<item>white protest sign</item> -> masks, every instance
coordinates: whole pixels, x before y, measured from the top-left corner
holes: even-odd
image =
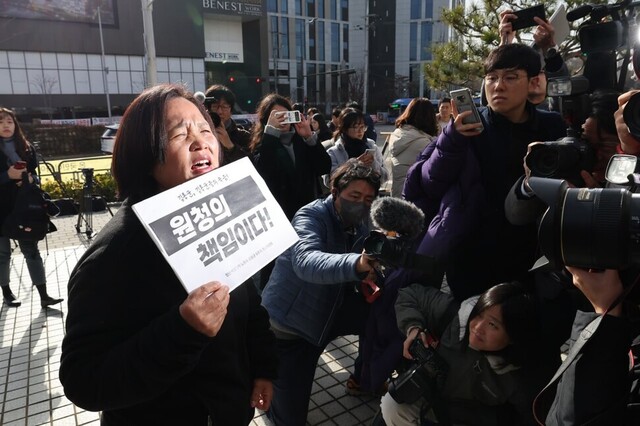
[[[220,281],[233,290],[298,240],[298,236],[281,208],[248,158],[244,158],[193,179],[133,205],[134,211],[188,292],[210,281]]]

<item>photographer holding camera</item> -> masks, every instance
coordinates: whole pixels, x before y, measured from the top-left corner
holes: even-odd
[[[537,389],[531,385],[527,370],[531,353],[538,336],[535,329],[535,311],[532,299],[520,283],[511,282],[495,285],[482,294],[458,303],[450,295],[431,287],[415,284],[400,290],[395,307],[398,326],[407,336],[404,345],[404,356],[409,359],[415,358],[416,345],[425,354],[418,357],[431,360],[409,371],[414,373],[411,380],[404,380],[401,374],[381,401],[381,414],[388,426],[417,425],[423,420],[447,424],[502,425],[534,424],[530,406]],[[428,334],[441,338],[436,346],[427,338]],[[417,338],[422,345],[414,343]]]
[[[363,295],[355,291],[362,280],[374,272],[375,260],[363,252],[363,240],[369,232],[368,219],[369,209],[380,188],[380,174],[356,159],[349,159],[332,173],[331,194],[327,198],[314,201],[300,208],[291,221],[300,239],[278,258],[262,295],[262,303],[270,315],[271,327],[276,336],[277,350],[280,361],[277,378],[274,382],[274,398],[267,415],[278,426],[298,426],[306,423],[312,385],[318,359],[329,342],[341,335],[363,335],[370,307]],[[347,380],[347,392],[355,394],[370,390],[360,387],[362,364],[359,356],[354,363],[352,376]]]

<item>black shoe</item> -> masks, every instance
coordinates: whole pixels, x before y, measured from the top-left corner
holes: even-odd
[[[17,307],[21,306],[21,303],[12,292],[10,292],[4,296],[4,302],[7,306],[12,307]]]
[[[43,296],[45,297],[41,297],[41,306],[44,308],[48,307],[48,306],[56,304],[61,302],[65,299],[59,298],[60,299],[53,298],[49,296]]]

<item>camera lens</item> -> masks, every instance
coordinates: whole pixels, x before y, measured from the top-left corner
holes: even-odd
[[[567,265],[592,268],[617,269],[632,264],[640,264],[640,195],[633,194],[625,189],[581,189],[567,189],[559,215],[560,249],[563,262]]]
[[[556,175],[559,168],[559,151],[554,147],[545,146],[531,152],[527,157],[527,164],[530,169],[533,176],[544,177],[552,177]]]

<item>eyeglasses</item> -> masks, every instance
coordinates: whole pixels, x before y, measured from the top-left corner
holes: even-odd
[[[222,104],[213,104],[209,107],[213,110],[220,110],[227,111],[231,110],[231,106],[230,105]]]
[[[494,74],[489,74],[484,77],[485,84],[490,85],[497,85],[501,81],[506,85],[511,86],[517,83],[517,81],[526,76],[519,75],[518,73],[512,72],[514,73],[506,73],[501,76]]]
[[[350,130],[361,131],[365,131],[365,133],[368,129],[368,127],[364,125],[356,125],[358,126],[354,126],[347,128]]]

